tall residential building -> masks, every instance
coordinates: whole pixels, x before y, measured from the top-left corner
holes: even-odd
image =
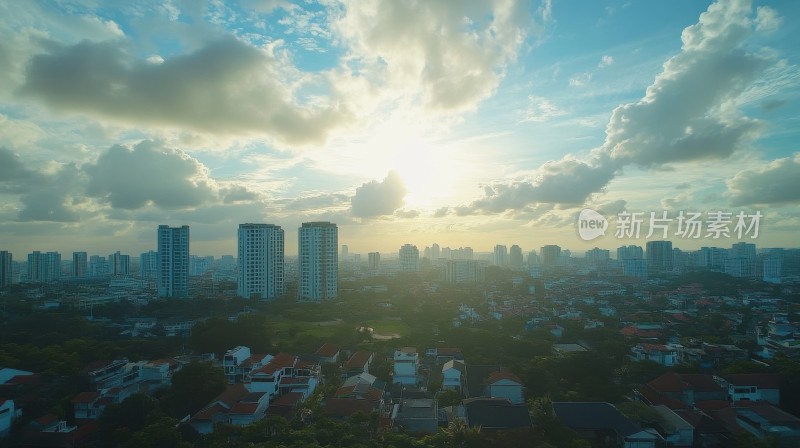
[[[778,258],[768,258],[763,261],[763,281],[777,284],[781,283],[781,276],[782,260]]]
[[[12,277],[13,273],[12,268],[12,253],[7,251],[0,251],[0,289],[10,286],[12,283]]]
[[[60,279],[61,267],[61,255],[57,252],[51,252],[43,253],[36,251],[28,255],[28,281],[33,282],[52,282]]]
[[[258,297],[264,299],[273,299],[285,294],[284,275],[284,232],[281,227],[270,224],[258,224],[248,223],[239,225],[238,234],[238,262],[237,295],[246,298]]]
[[[515,244],[511,246],[509,253],[509,264],[511,268],[517,269],[521,269],[523,264],[523,256],[521,247]]]
[[[437,260],[442,257],[441,256],[440,246],[436,243],[433,243],[430,249],[430,258],[433,260]]]
[[[338,229],[336,224],[328,222],[308,222],[301,225],[298,232],[298,273],[299,277],[298,296],[299,300],[310,300],[317,301],[336,298],[338,293]]]
[[[560,246],[556,245],[546,245],[541,247],[540,252],[541,261],[544,266],[556,266],[558,263],[561,256],[561,250]]]
[[[86,277],[88,274],[88,259],[87,252],[73,252],[72,263],[72,270],[71,272],[73,277]]]
[[[348,261],[349,255],[349,249],[348,245],[341,245],[341,260],[344,261]]]
[[[373,274],[378,272],[380,269],[380,252],[369,252],[368,255],[368,268]]]
[[[400,271],[405,272],[415,272],[419,271],[419,250],[415,245],[409,244],[404,244],[399,250],[399,257]]]
[[[497,266],[508,266],[508,251],[506,245],[496,245],[494,248],[494,264]]]
[[[617,249],[617,260],[638,259],[644,259],[644,254],[642,246],[630,245],[628,246],[622,246]]]
[[[601,249],[596,247],[592,249],[585,252],[585,257],[589,262],[596,263],[604,263],[608,261],[610,257],[610,253],[609,250]]]
[[[130,256],[122,254],[118,251],[113,254],[109,255],[108,259],[109,263],[110,274],[114,276],[125,276],[129,275],[130,269]]]
[[[540,261],[539,257],[535,251],[536,250],[531,250],[528,255],[527,258],[527,264],[528,266],[532,266],[539,265]]]
[[[485,269],[478,261],[470,260],[447,260],[447,268],[445,272],[445,277],[446,281],[452,284],[471,283],[482,281],[485,279]]]
[[[157,252],[152,250],[140,254],[140,277],[145,280],[156,280],[158,275],[158,261]]]
[[[728,258],[741,258],[749,260],[754,260],[756,257],[756,245],[751,243],[740,242],[732,245],[731,249],[728,252]]]
[[[190,229],[188,225],[180,227],[170,227],[166,225],[159,225],[157,232],[157,239],[158,255],[157,288],[159,297],[188,297],[189,270],[190,260]]]
[[[671,241],[649,241],[646,245],[646,253],[647,267],[651,272],[668,271],[673,271],[673,250]]]

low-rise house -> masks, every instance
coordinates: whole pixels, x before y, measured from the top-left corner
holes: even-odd
[[[335,344],[330,342],[326,342],[314,353],[320,357],[320,363],[333,363],[337,362],[340,351],[339,347]]]
[[[182,368],[182,364],[171,358],[165,358],[146,362],[141,370],[141,378],[144,388],[147,393],[151,393],[164,387],[170,387],[173,375]]]
[[[730,374],[718,379],[723,387],[726,391],[728,400],[733,402],[742,401],[766,401],[775,405],[780,405],[780,390],[781,376],[778,374],[758,373],[756,374]]]
[[[512,404],[509,400],[501,398],[493,398],[480,397],[463,400],[463,404],[465,411],[467,424],[472,427],[479,426],[482,431],[522,428],[532,426],[531,416],[527,406],[524,404]]]
[[[690,409],[696,402],[714,400],[725,400],[725,394],[720,386],[716,383],[711,375],[701,374],[681,374],[673,372],[668,372],[642,386],[636,393],[639,399],[647,404],[654,405],[662,404],[674,410],[679,409]]]
[[[655,448],[663,445],[663,438],[654,429],[643,429],[622,415],[617,408],[609,403],[597,402],[553,402],[553,409],[555,414],[562,423],[579,434],[583,439],[603,441],[609,439],[614,440],[617,447],[622,448]]]
[[[382,412],[384,405],[384,385],[373,376],[367,373],[363,373],[349,378],[325,402],[325,411],[327,415],[337,418],[345,418],[359,411],[367,413],[376,412]]]
[[[229,413],[233,407],[250,393],[240,382],[229,387],[208,404],[200,411],[195,414],[190,420],[190,424],[201,434],[210,434],[213,430],[215,424],[220,423],[230,423]]]
[[[228,422],[233,425],[237,425],[241,426],[251,424],[264,418],[269,404],[269,398],[267,394],[263,392],[250,392],[239,399],[227,412]]]
[[[434,355],[437,364],[441,364],[451,360],[459,360],[463,361],[464,357],[462,352],[460,348],[450,347],[443,347],[434,349]]]
[[[250,348],[245,346],[238,346],[227,351],[223,357],[223,368],[228,384],[232,384],[243,381],[252,371],[264,365],[270,361],[272,357],[270,355],[258,354],[252,354]]]
[[[695,428],[688,422],[674,411],[663,405],[659,405],[651,408],[657,412],[664,422],[663,427],[659,428],[659,432],[662,436],[669,447],[682,448],[690,448],[694,446],[694,432]]]
[[[399,350],[394,350],[393,383],[405,385],[417,385],[417,375],[419,367],[419,358],[415,347],[404,347]]]
[[[71,400],[74,416],[76,420],[91,420],[99,418],[102,413],[111,400],[103,397],[99,392],[94,391],[92,392],[82,392],[77,395]]]
[[[497,371],[491,373],[488,378],[484,381],[487,390],[486,395],[493,398],[503,398],[507,399],[513,404],[519,404],[524,403],[523,388],[522,381],[515,375],[506,371]]]
[[[279,395],[279,387],[284,377],[291,377],[294,372],[294,368],[297,361],[296,356],[281,352],[274,356],[265,365],[254,370],[243,380],[248,390],[252,392],[267,392],[271,400]]]
[[[349,377],[357,375],[361,373],[369,373],[369,369],[374,357],[374,352],[363,350],[359,350],[354,353],[351,356],[345,364],[344,372],[346,377]]]
[[[442,383],[442,389],[449,389],[461,391],[463,386],[464,377],[466,370],[465,362],[458,360],[451,360],[444,363],[442,367],[443,382]]]
[[[393,425],[396,430],[406,431],[410,433],[422,433],[435,434],[438,428],[438,404],[436,400],[425,398],[416,398],[412,399],[401,399],[399,404],[394,405],[391,415],[391,420]]]
[[[671,345],[658,344],[640,343],[632,347],[631,352],[631,359],[638,362],[647,360],[669,367],[678,363],[678,348]]]

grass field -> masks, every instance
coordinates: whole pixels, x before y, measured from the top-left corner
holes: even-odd
[[[387,319],[381,319],[377,320],[371,320],[366,322],[368,326],[373,328],[375,333],[382,335],[397,335],[401,337],[407,334],[408,330],[407,324],[401,320]]]

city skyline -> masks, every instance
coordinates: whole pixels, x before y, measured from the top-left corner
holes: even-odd
[[[800,21],[800,3],[738,0],[638,4],[618,1],[590,2],[578,8],[547,0],[432,4],[349,2],[240,2],[177,4],[158,2],[114,6],[93,2],[73,2],[69,8],[50,3],[8,2],[0,6],[0,235],[0,249],[13,253],[17,262],[32,251],[103,254],[141,254],[153,249],[152,230],[161,223],[192,227],[192,253],[217,256],[236,254],[238,223],[269,222],[286,229],[286,241],[296,241],[300,222],[333,221],[351,253],[395,253],[404,244],[472,249],[491,253],[496,245],[520,247],[525,255],[550,243],[581,253],[596,247],[611,250],[630,244],[644,246],[656,238],[616,238],[613,231],[587,242],[578,235],[576,223],[582,209],[597,210],[615,226],[622,211],[676,215],[680,212],[762,214],[759,238],[675,237],[671,228],[672,246],[687,250],[745,242],[764,247],[800,247],[800,154],[797,149],[800,79],[796,44]],[[296,245],[288,244],[285,255],[298,256]]]

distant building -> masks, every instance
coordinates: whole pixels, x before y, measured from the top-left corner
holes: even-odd
[[[739,278],[753,278],[757,277],[756,267],[754,259],[740,258],[729,258],[724,261],[724,272],[729,275]]]
[[[380,252],[369,252],[368,255],[368,267],[371,273],[376,274],[380,269]]]
[[[750,260],[754,260],[756,257],[756,244],[741,242],[733,244],[729,252],[729,258],[741,258]]]
[[[671,241],[649,241],[646,245],[646,256],[648,268],[651,272],[664,272],[673,270],[673,250]]]
[[[511,246],[509,254],[509,264],[512,269],[521,269],[523,264],[523,260],[522,249],[516,244]]]
[[[151,250],[147,252],[140,254],[140,278],[147,280],[156,280],[158,273],[158,261],[157,252]]]
[[[504,245],[496,245],[494,248],[494,264],[497,266],[508,266],[508,248]]]
[[[109,260],[110,274],[114,276],[125,276],[129,275],[130,267],[130,255],[124,255],[117,251],[116,253],[109,255]]]
[[[12,265],[13,264],[12,257],[12,253],[7,251],[0,251],[0,288],[4,288],[10,286],[12,283],[12,278],[13,274]]]
[[[596,247],[586,252],[585,257],[589,262],[596,263],[604,263],[608,261],[610,257],[610,251],[602,249]]]
[[[622,259],[623,275],[627,277],[646,278],[648,274],[647,264],[646,260],[640,259]]]
[[[302,224],[298,233],[299,282],[298,289],[298,299],[303,300],[317,301],[336,298],[338,293],[338,229],[336,224],[328,222],[308,222]]]
[[[240,224],[238,231],[238,261],[239,265],[237,283],[237,295],[246,298],[257,297],[265,299],[277,298],[285,293],[284,278],[284,232],[281,227],[270,224]]]
[[[438,260],[441,256],[440,246],[436,243],[433,243],[430,249],[430,258],[433,260]]]
[[[42,253],[37,250],[28,255],[28,281],[33,282],[42,282],[44,283],[56,281],[60,278],[61,268],[61,255],[57,252],[52,252]]]
[[[179,227],[170,227],[166,225],[159,225],[157,233],[158,257],[157,263],[158,267],[157,288],[159,297],[188,297],[188,287],[190,256],[190,228],[186,225]]]
[[[541,247],[540,252],[541,261],[544,266],[556,266],[558,263],[561,256],[561,250],[560,246],[554,245],[548,245]]]
[[[471,283],[483,281],[485,277],[485,269],[478,261],[472,260],[448,260],[445,276],[447,282],[452,284],[467,283]]]
[[[405,272],[419,272],[419,250],[415,245],[409,244],[404,244],[399,250],[399,257],[400,271]]]
[[[644,254],[643,250],[641,246],[631,245],[626,246],[622,246],[617,249],[617,260],[636,259],[644,259]]]
[[[72,265],[72,270],[71,272],[73,277],[86,277],[88,274],[88,261],[87,252],[73,252]]]
[[[782,260],[778,258],[769,258],[764,260],[763,265],[763,281],[771,283],[781,283],[782,271]]]

